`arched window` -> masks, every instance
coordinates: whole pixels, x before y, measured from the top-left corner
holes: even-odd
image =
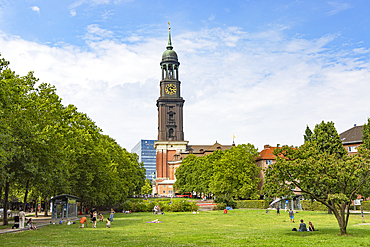
[[[173,129],[171,127],[169,130],[169,138],[173,137]]]

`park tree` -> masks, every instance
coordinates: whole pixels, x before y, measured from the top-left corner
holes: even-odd
[[[14,195],[23,190],[25,205],[30,197],[45,201],[52,196],[63,193],[72,194],[82,197],[85,202],[97,205],[112,205],[117,202],[124,200],[131,194],[139,191],[144,184],[145,172],[143,165],[137,162],[137,155],[131,154],[117,144],[114,139],[102,134],[102,130],[85,114],[77,111],[74,105],[63,106],[54,86],[44,83],[35,86],[38,82],[31,71],[25,76],[19,76],[8,67],[9,63],[4,59],[0,59],[0,115],[1,119],[0,124],[0,198],[4,191],[4,201],[8,202],[10,190]],[[9,224],[5,213],[3,224]],[[4,203],[4,211],[8,209],[8,204]]]
[[[334,154],[339,157],[347,156],[347,151],[343,146],[342,142],[333,122],[327,122],[327,124],[323,121],[315,126],[313,133],[307,125],[304,137],[304,141],[306,145],[310,145],[315,148],[321,153],[325,153]],[[307,198],[314,200],[309,194],[302,194]],[[320,191],[316,191],[315,194],[320,197]],[[330,208],[328,208],[328,213],[331,214],[332,212]],[[322,198],[325,198],[325,195],[321,195]]]
[[[198,176],[201,164],[202,163],[204,159],[201,159],[204,157],[197,157],[193,154],[189,154],[182,162],[179,168],[176,169],[176,180],[174,185],[177,190],[181,193],[187,192],[191,192],[196,191],[197,183],[198,185],[199,177],[196,176]]]
[[[298,148],[284,146],[275,150],[276,162],[268,167],[266,171],[265,183],[263,188],[265,195],[272,197],[278,197],[292,195],[292,190],[297,188],[302,192],[329,208],[333,213],[337,219],[341,234],[347,234],[347,226],[350,213],[349,206],[355,198],[361,187],[369,179],[370,171],[370,162],[359,155],[348,156],[343,154],[340,148],[335,145],[328,145],[327,142],[330,142],[330,138],[321,138],[314,132],[318,140],[327,140],[318,142],[308,141]],[[330,147],[325,150],[322,147]],[[331,129],[333,134],[335,129]],[[334,133],[333,138],[337,137]]]
[[[147,177],[147,179],[145,179],[145,183],[143,187],[141,189],[141,194],[146,195],[151,194],[152,192],[152,186],[150,181]]]
[[[244,198],[257,199],[259,198],[257,186],[260,180],[257,176],[259,172],[259,168],[255,165],[255,159],[258,154],[257,149],[251,144],[243,144],[224,151],[224,152],[220,159],[216,160],[213,164],[214,172],[210,184],[210,191],[217,196],[222,195],[231,196],[235,198]]]
[[[362,143],[361,147],[357,148],[359,153],[364,159],[369,160],[370,160],[370,118],[368,118],[366,123],[363,126],[362,135],[362,139],[363,145]],[[370,197],[370,179],[367,179],[365,183],[361,188],[359,192],[359,193],[362,197],[366,198]]]

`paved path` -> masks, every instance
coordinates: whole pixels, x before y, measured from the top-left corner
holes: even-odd
[[[57,224],[60,220],[61,219],[55,220],[56,219],[51,219],[51,216],[46,216],[48,217],[42,216],[38,216],[40,217],[32,217],[34,225],[38,228],[44,226],[49,225],[55,223]],[[14,225],[14,221],[9,221],[9,227],[11,228],[0,229],[0,234],[9,233],[13,233],[22,231],[26,230],[30,230],[25,226],[25,228],[23,229],[13,229],[10,227]],[[68,221],[75,221],[80,219],[76,217],[74,218],[69,218]],[[28,220],[29,217],[26,216],[27,220]],[[65,218],[64,221],[67,221]]]

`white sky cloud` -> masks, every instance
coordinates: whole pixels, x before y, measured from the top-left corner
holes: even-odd
[[[345,10],[352,8],[350,4],[341,2],[329,1],[328,4],[334,9],[332,9],[327,13],[330,15],[334,15],[339,13]]]
[[[185,138],[192,144],[213,144],[216,140],[223,144],[231,144],[233,132],[236,136],[236,143],[252,143],[261,150],[264,144],[274,145],[279,144],[300,145],[303,141],[303,136],[306,124],[312,127],[323,120],[334,121],[339,132],[352,127],[354,123],[363,124],[369,116],[364,107],[370,105],[369,89],[370,69],[368,60],[360,59],[366,50],[362,49],[336,51],[326,48],[337,36],[329,34],[317,39],[291,38],[284,37],[280,30],[273,29],[262,32],[248,33],[237,27],[225,28],[203,29],[198,32],[188,32],[173,37],[174,49],[178,54],[180,63],[180,79],[182,83],[182,95],[185,99],[184,112],[184,124]],[[159,95],[160,65],[161,55],[167,44],[167,37],[154,38],[139,34],[133,34],[131,38],[140,37],[139,43],[124,42],[112,39],[114,33],[94,25],[89,25],[85,36],[88,48],[84,49],[66,44],[60,47],[51,47],[33,42],[25,41],[18,37],[0,33],[0,45],[3,57],[11,62],[11,68],[23,76],[28,71],[33,70],[40,81],[55,84],[64,104],[72,103],[88,115],[108,134],[129,150],[141,139],[155,139],[157,135],[157,116],[156,101]]]
[[[70,12],[70,13],[72,17],[76,16],[77,13],[76,12],[73,8]]]
[[[40,12],[40,8],[38,6],[34,6],[32,7],[31,8],[31,9],[39,14]]]

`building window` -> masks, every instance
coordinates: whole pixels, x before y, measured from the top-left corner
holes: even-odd
[[[173,132],[174,132],[172,128],[170,128],[169,131],[169,138],[172,138],[173,136]]]
[[[169,185],[169,188],[173,188],[173,185]]]
[[[271,165],[272,164],[272,160],[266,160],[266,165]]]
[[[357,147],[355,146],[352,146],[348,147],[348,152],[357,152]]]
[[[165,192],[167,191],[163,191],[163,194],[167,193]]]
[[[166,185],[163,185],[163,188],[166,188]]]

